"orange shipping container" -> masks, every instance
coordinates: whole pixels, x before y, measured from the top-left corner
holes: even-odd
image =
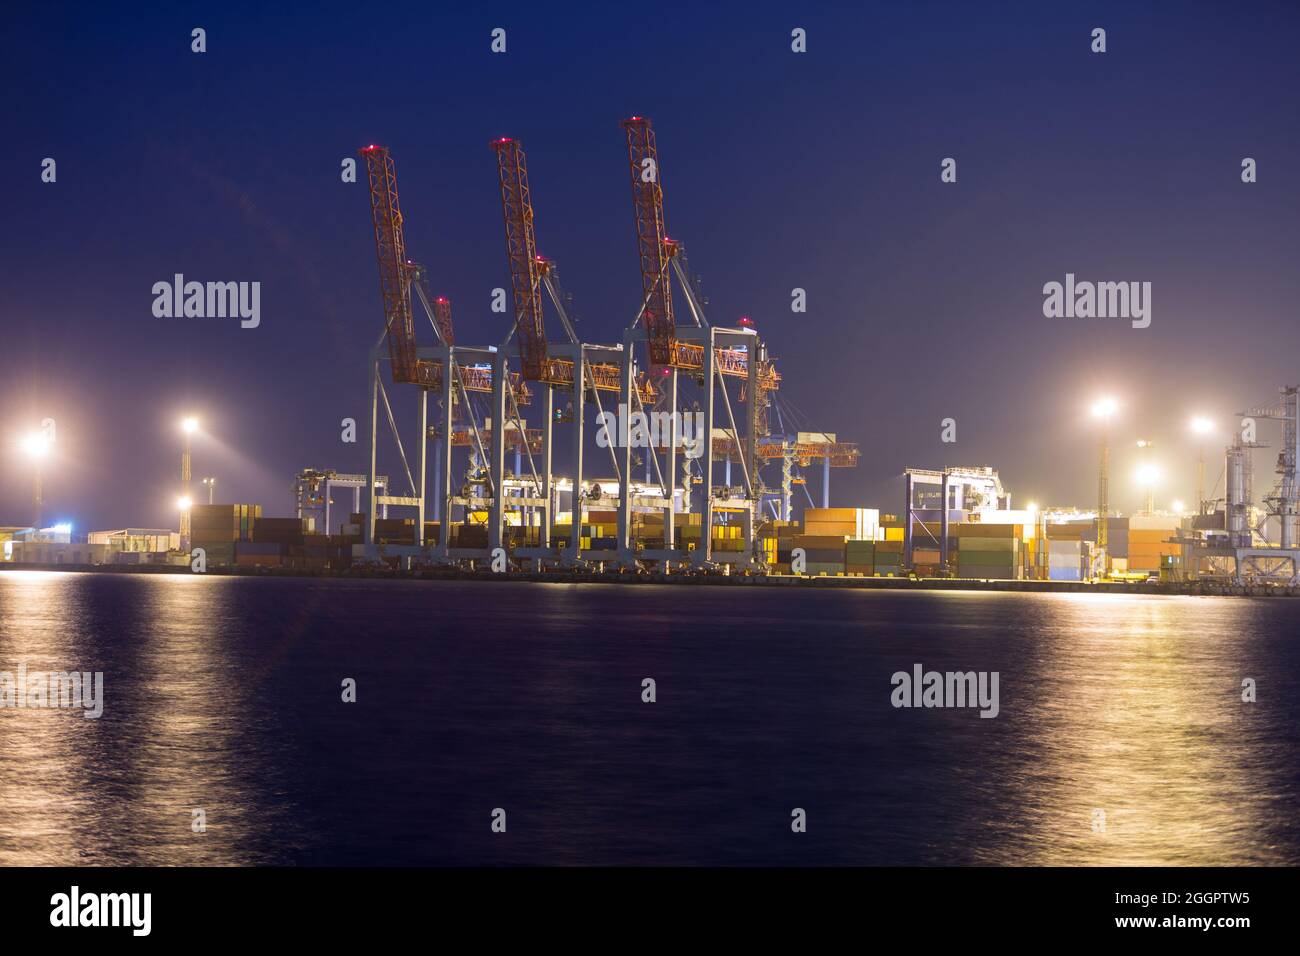
[[[958,537],[1024,538],[1024,524],[997,524],[963,523],[961,524],[950,525],[950,532],[955,532]]]
[[[843,548],[846,540],[846,536],[832,535],[797,535],[793,537],[794,547],[821,549]]]

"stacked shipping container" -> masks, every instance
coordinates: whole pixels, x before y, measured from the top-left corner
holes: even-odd
[[[955,531],[958,543],[957,556],[957,576],[971,578],[1018,579],[1023,577],[1024,556],[1023,552],[1024,524],[991,524],[973,523],[957,525],[949,531]]]
[[[1159,572],[1164,558],[1176,558],[1181,560],[1182,546],[1166,540],[1176,536],[1179,519],[1166,516],[1134,517],[1129,518],[1127,557],[1129,571]],[[1177,562],[1169,562],[1170,567]]]
[[[190,512],[191,526],[191,548],[203,548],[209,566],[234,564],[235,558],[235,543],[251,541],[253,524],[261,517],[262,509],[260,505],[235,504],[231,505],[200,505],[193,505]]]

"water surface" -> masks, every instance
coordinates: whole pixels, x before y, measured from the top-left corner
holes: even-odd
[[[1280,599],[393,581],[0,572],[0,669],[103,671],[106,709],[97,721],[70,710],[0,709],[0,864],[1300,864],[1299,604]],[[890,675],[918,663],[927,669],[1000,672],[1000,716],[981,720],[973,709],[894,709]],[[807,811],[808,832],[790,832],[794,807]],[[506,809],[507,833],[491,833],[491,812]],[[341,702],[343,679],[357,680],[357,703]],[[1257,681],[1257,703],[1242,703],[1242,679]],[[641,702],[644,677],[656,680],[657,703]],[[192,831],[194,809],[205,811],[207,832]]]

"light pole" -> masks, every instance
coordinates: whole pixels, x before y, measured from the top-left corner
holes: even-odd
[[[22,449],[32,462],[33,466],[33,528],[39,532],[42,523],[43,511],[42,461],[48,456],[51,444],[48,438],[40,433],[33,433],[25,438],[22,443]]]
[[[1198,516],[1207,514],[1204,490],[1204,473],[1205,469],[1204,446],[1204,436],[1213,430],[1213,423],[1205,417],[1197,416],[1192,419],[1190,427],[1193,432],[1201,437],[1198,443],[1197,476],[1196,481],[1196,506]]]
[[[1147,463],[1140,466],[1137,473],[1137,479],[1140,485],[1145,489],[1146,499],[1146,505],[1145,514],[1149,516],[1153,513],[1153,489],[1160,476],[1158,468],[1153,464]]]
[[[192,500],[187,496],[182,496],[176,501],[176,506],[180,514],[181,532],[181,552],[188,552],[190,544],[189,537],[188,517],[193,504]]]
[[[1033,534],[1034,552],[1032,573],[1035,579],[1040,579],[1044,577],[1043,571],[1046,558],[1046,537],[1045,528],[1046,518],[1036,503],[1031,501],[1026,505],[1026,509],[1034,519],[1034,530]]]
[[[1146,494],[1144,514],[1149,517],[1154,513],[1153,491],[1154,471],[1150,458],[1150,449],[1155,445],[1152,440],[1139,439],[1136,446],[1143,451],[1140,472],[1147,472],[1153,480],[1144,482],[1146,489]]]
[[[214,494],[216,481],[216,477],[206,477],[202,479],[202,484],[208,488],[209,505],[214,504]]]
[[[183,443],[181,466],[181,480],[182,490],[179,534],[181,539],[182,550],[188,551],[191,537],[190,509],[192,505],[191,490],[191,441],[193,433],[198,430],[198,420],[193,417],[187,417],[181,423]]]
[[[1091,410],[1094,417],[1100,421],[1102,426],[1098,487],[1097,545],[1101,562],[1101,575],[1105,576],[1109,571],[1108,536],[1109,499],[1108,494],[1109,452],[1109,437],[1110,421],[1118,408],[1117,403],[1111,398],[1102,398],[1094,403]]]

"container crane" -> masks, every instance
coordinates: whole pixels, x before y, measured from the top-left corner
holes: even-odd
[[[669,238],[666,231],[661,174],[654,131],[649,118],[634,116],[620,123],[627,141],[637,242],[643,286],[643,299],[639,317],[646,331],[649,358],[652,365],[697,370],[703,367],[703,347],[678,341],[671,291],[669,270],[681,253],[680,244]]]
[[[400,210],[395,167],[390,151],[385,147],[372,144],[358,151],[367,164],[370,193],[370,203],[392,376],[395,383],[413,383],[429,388],[439,387],[441,364],[418,359],[411,298],[413,280],[425,298],[424,270],[407,258],[402,214]],[[446,330],[435,327],[444,344],[452,344],[449,310]]]

